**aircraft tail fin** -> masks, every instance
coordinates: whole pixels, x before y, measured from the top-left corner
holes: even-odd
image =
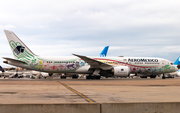
[[[109,46],[106,46],[102,51],[100,54],[100,57],[106,57]]]
[[[0,71],[5,72],[3,68],[0,66]]]
[[[23,58],[28,59],[34,56],[35,55],[21,40],[14,34],[16,33],[12,33],[14,32],[8,30],[4,30],[5,33],[9,43],[11,49],[15,58],[15,59],[19,59]]]
[[[176,65],[180,64],[180,55],[178,58],[174,63],[174,65]]]

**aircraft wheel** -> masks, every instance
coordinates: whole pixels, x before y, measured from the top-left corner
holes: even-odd
[[[164,76],[162,76],[162,79],[166,79],[166,77]]]
[[[86,76],[86,79],[89,79],[87,80],[91,79],[91,76]]]
[[[96,76],[91,76],[91,79],[96,79]]]
[[[61,76],[61,79],[66,79],[66,76]]]
[[[100,76],[97,76],[94,78],[99,79],[100,79]]]
[[[73,79],[77,79],[78,78],[77,75],[73,75],[72,78]]]
[[[156,75],[151,75],[150,78],[156,78]]]
[[[140,76],[140,78],[147,78],[147,76]]]

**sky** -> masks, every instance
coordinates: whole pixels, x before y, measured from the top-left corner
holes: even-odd
[[[158,57],[167,59],[173,62],[180,56],[180,1],[176,0],[14,0],[1,0],[0,3],[0,57],[7,57],[13,58],[7,39],[3,30],[10,30],[14,32],[35,54],[45,56],[72,56],[72,53],[88,56],[99,56],[100,53],[105,46],[110,46],[107,56],[117,56],[140,57]],[[3,64],[3,59],[0,58],[0,65],[5,67],[10,65]]]

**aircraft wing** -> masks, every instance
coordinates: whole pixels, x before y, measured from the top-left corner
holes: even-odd
[[[78,57],[85,61],[86,62],[92,67],[90,68],[100,68],[104,70],[109,70],[113,68],[113,66],[112,65],[101,62],[88,57],[75,54],[73,54],[73,55]]]
[[[10,58],[3,57],[3,59],[7,59],[6,60],[18,63],[28,64],[26,62],[14,59]]]

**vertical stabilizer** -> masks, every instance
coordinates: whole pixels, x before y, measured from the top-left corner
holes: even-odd
[[[176,65],[180,64],[180,55],[178,58],[174,63],[174,65]]]
[[[21,58],[25,59],[29,59],[35,55],[21,40],[11,31],[7,30],[4,30],[5,33],[9,43],[11,49],[16,60],[17,59],[23,59]]]
[[[0,71],[5,72],[3,68],[0,66]]]
[[[100,57],[106,57],[109,46],[106,46],[100,54]]]

